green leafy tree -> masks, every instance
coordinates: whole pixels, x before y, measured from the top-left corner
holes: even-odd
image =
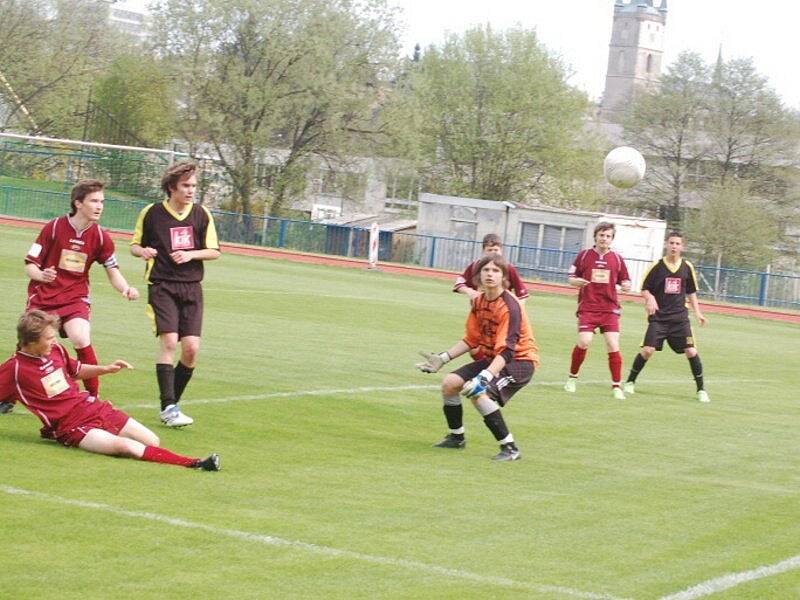
[[[584,95],[568,85],[566,69],[539,44],[535,31],[519,28],[496,32],[487,26],[473,28],[460,35],[450,35],[441,47],[432,46],[426,49],[410,74],[415,104],[420,112],[420,157],[425,189],[440,193],[499,200],[509,199],[522,200],[536,198],[551,204],[580,203],[596,196],[595,186],[586,183],[597,183],[597,153],[592,151],[581,128],[588,103]]]
[[[178,67],[182,83],[180,122],[182,135],[201,149],[207,142],[219,158],[234,192],[233,206],[245,215],[252,214],[257,190],[257,165],[267,163],[274,167],[264,190],[269,213],[281,214],[290,198],[305,188],[305,175],[312,157],[343,162],[350,153],[365,150],[372,138],[381,134],[374,113],[381,100],[381,84],[392,75],[397,49],[392,12],[382,0],[359,2],[348,0],[206,0],[189,3],[177,0],[162,0],[153,10],[160,53]]]
[[[763,203],[753,200],[752,193],[744,184],[730,183],[716,186],[705,200],[702,210],[690,212],[687,218],[686,229],[693,251],[707,264],[715,264],[725,267],[749,267],[763,270],[776,256],[776,241],[778,237],[778,228],[775,216],[764,209]]]

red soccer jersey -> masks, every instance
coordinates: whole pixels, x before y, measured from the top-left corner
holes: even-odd
[[[56,429],[59,423],[74,407],[82,402],[75,379],[81,366],[80,362],[70,357],[62,345],[56,344],[48,356],[35,356],[18,351],[9,359],[0,366],[0,401],[20,401],[47,426]]]
[[[578,297],[578,312],[613,312],[618,314],[621,310],[617,296],[616,285],[630,279],[624,260],[619,254],[613,251],[608,251],[601,256],[595,249],[591,248],[582,251],[578,254],[569,271],[570,276],[585,279],[590,282],[580,289]]]
[[[108,269],[117,267],[113,241],[107,232],[92,222],[84,231],[77,231],[66,215],[48,222],[43,228],[25,258],[25,262],[34,264],[43,270],[49,267],[55,267],[57,274],[56,279],[48,284],[31,280],[28,287],[28,307],[48,308],[62,306],[83,300],[88,302],[89,294],[89,281],[88,272],[93,262],[98,262]]]
[[[510,288],[518,299],[523,300],[527,299],[529,295],[527,288],[519,276],[515,267],[509,263],[508,275]],[[475,273],[474,269],[478,261],[474,261],[468,265],[463,273],[457,278],[453,288],[454,293],[464,286],[477,290],[473,280]]]

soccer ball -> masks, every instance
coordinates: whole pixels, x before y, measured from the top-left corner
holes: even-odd
[[[608,182],[616,187],[625,189],[633,187],[641,181],[644,176],[646,169],[646,164],[644,159],[640,152],[631,147],[625,146],[621,146],[610,151],[604,159],[603,167],[604,175]]]

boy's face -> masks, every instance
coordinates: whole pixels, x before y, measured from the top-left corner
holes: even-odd
[[[484,247],[483,251],[485,255],[502,255],[502,246],[498,244],[489,245]]]
[[[91,222],[95,222],[99,220],[103,211],[104,203],[104,195],[103,191],[95,191],[86,195],[83,200],[79,200],[75,202],[76,214],[86,219]]]
[[[681,237],[674,236],[669,238],[666,243],[666,247],[667,255],[671,258],[676,259],[680,257],[682,253],[683,249],[683,241]]]
[[[180,179],[176,185],[176,187],[171,190],[170,199],[182,206],[187,206],[193,202],[193,198],[197,185],[197,179],[195,174],[191,174]]]
[[[595,235],[595,244],[598,250],[602,251],[606,251],[610,248],[614,238],[614,233],[615,233],[613,229],[604,229],[599,231]]]
[[[42,332],[38,340],[27,345],[25,351],[35,356],[46,356],[50,354],[57,340],[57,331],[51,326],[47,326]]]
[[[502,269],[493,262],[490,262],[482,267],[480,274],[481,285],[487,290],[500,288],[503,284],[503,274]]]

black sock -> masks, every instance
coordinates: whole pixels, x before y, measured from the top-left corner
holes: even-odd
[[[194,368],[187,367],[180,360],[174,370],[174,395],[176,404],[180,400],[187,385],[192,376]]]
[[[697,391],[704,390],[704,385],[702,368],[702,364],[699,355],[696,355],[688,359],[693,376],[697,387]]]
[[[453,430],[460,429],[463,425],[463,407],[461,404],[455,405],[444,404],[443,407],[443,411],[448,424],[449,429]],[[463,438],[463,434],[452,434],[458,437]]]
[[[494,436],[497,441],[499,441],[505,438],[509,435],[509,431],[505,423],[504,419],[500,410],[498,409],[484,417],[484,422]]]
[[[164,410],[168,405],[176,403],[175,396],[175,370],[172,364],[156,363],[156,370],[157,378],[160,394],[161,410]]]
[[[631,382],[635,382],[639,374],[644,367],[647,361],[640,353],[637,353],[630,371],[627,381]]]

